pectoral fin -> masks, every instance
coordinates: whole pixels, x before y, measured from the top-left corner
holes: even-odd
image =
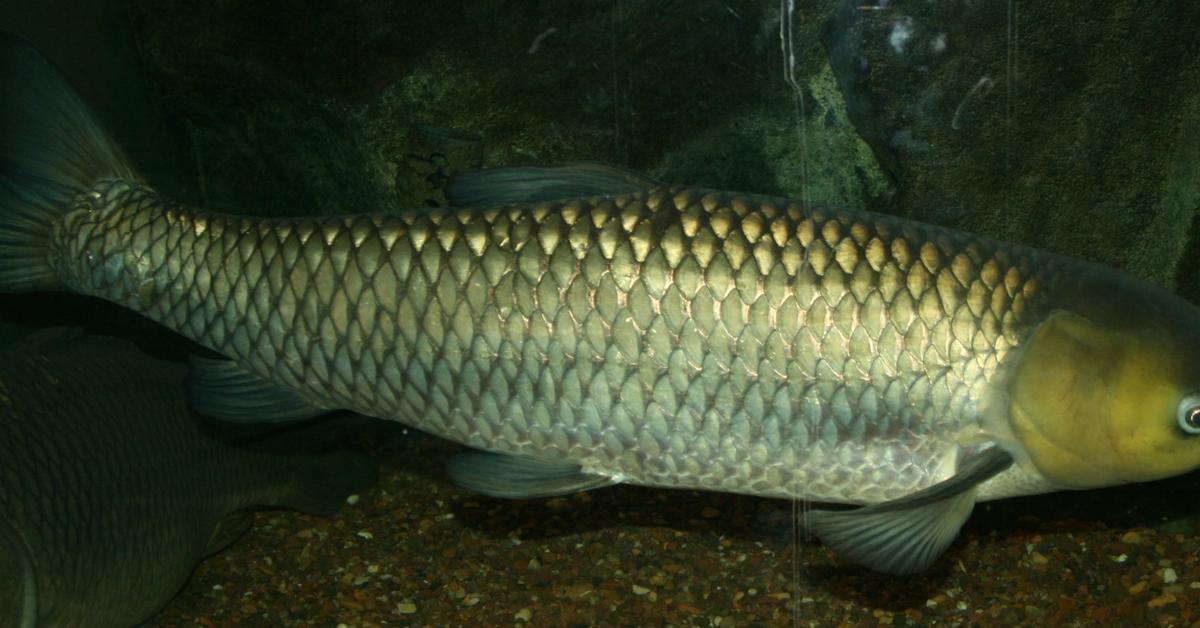
[[[493,497],[512,499],[528,499],[564,495],[611,485],[617,482],[608,477],[584,473],[577,464],[484,452],[469,452],[451,458],[447,463],[447,470],[452,480],[458,485],[476,492]]]
[[[25,562],[23,566],[21,590],[22,600],[19,628],[36,628],[38,616],[38,595],[36,578],[29,563]]]
[[[809,514],[808,525],[811,532],[844,559],[880,572],[899,575],[919,572],[931,565],[952,542],[971,513],[975,500],[975,488],[981,483],[1008,468],[1013,462],[1011,455],[997,447],[990,447],[967,457],[954,476],[930,487],[896,500],[845,511],[814,510]]]

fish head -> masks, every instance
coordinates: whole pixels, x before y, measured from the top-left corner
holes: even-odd
[[[1008,423],[1031,463],[1048,480],[1065,488],[1089,488],[1160,479],[1200,468],[1200,310],[1175,297],[1156,293],[1139,295],[1153,298],[1114,309],[1112,299],[1096,307],[1055,310],[1034,330],[1016,360],[1008,385]]]

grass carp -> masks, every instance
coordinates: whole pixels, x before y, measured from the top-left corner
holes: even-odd
[[[242,509],[254,506],[284,507],[324,515],[334,512],[350,493],[373,482],[374,466],[362,455],[343,452],[314,456],[288,456],[231,448],[201,434],[187,407],[183,365],[151,359],[126,341],[101,337],[78,337],[58,328],[36,333],[17,348],[0,354],[0,624],[7,626],[132,626],[148,618],[174,596],[203,557],[236,540],[252,524],[252,516]]]
[[[624,482],[861,505],[853,510],[814,510],[806,522],[820,538],[850,560],[893,574],[923,570],[950,544],[976,501],[1161,478],[1200,467],[1200,311],[1170,293],[1120,272],[1056,255],[886,215],[805,205],[786,199],[668,186],[612,167],[505,168],[458,175],[446,192],[452,206],[323,218],[260,219],[184,207],[163,198],[136,175],[62,80],[27,45],[4,43],[0,208],[0,290],[70,289],[127,306],[231,358],[199,364],[192,387],[198,408],[220,417],[280,421],[339,407],[401,422],[482,450],[451,461],[452,479],[486,494],[513,498],[554,495]]]

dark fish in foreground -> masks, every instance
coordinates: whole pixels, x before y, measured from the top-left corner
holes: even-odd
[[[0,357],[0,626],[132,626],[148,618],[178,593],[199,560],[235,540],[252,524],[252,515],[241,509],[256,506],[289,508],[322,515],[332,514],[349,494],[373,482],[374,468],[366,457],[345,452],[299,457],[265,454],[231,448],[201,435],[188,409],[183,385],[184,367],[146,357],[126,341],[97,337],[84,338],[51,329]]]
[[[851,511],[812,510],[807,522],[818,536],[847,558],[885,572],[906,573],[926,568],[951,542],[978,500],[1143,481],[1182,473],[1200,465],[1200,311],[1174,295],[1111,269],[890,216],[804,206],[786,199],[663,186],[635,174],[599,167],[498,169],[459,178],[447,193],[454,207],[315,219],[258,219],[185,208],[162,198],[131,170],[60,78],[28,46],[4,42],[0,207],[0,290],[68,289],[121,303],[228,356],[232,361],[202,364],[194,385],[198,405],[212,414],[252,420],[287,419],[336,408],[392,419],[486,451],[453,460],[449,472],[461,484],[492,495],[522,497],[561,494],[624,482],[865,505]]]

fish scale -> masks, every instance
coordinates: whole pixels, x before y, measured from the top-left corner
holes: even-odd
[[[1045,313],[1037,298],[1058,258],[896,218],[849,210],[804,209],[783,199],[665,187],[626,195],[484,208],[434,209],[320,219],[260,219],[196,211],[164,204],[147,188],[108,181],[94,188],[91,205],[65,220],[55,239],[56,261],[72,288],[122,303],[236,360],[244,369],[300,394],[313,405],[385,417],[485,450],[576,461],[585,471],[650,485],[702,488],[827,501],[862,502],[895,498],[944,479],[1001,363]],[[1002,476],[983,487],[983,497],[1002,496],[1015,481]]]

